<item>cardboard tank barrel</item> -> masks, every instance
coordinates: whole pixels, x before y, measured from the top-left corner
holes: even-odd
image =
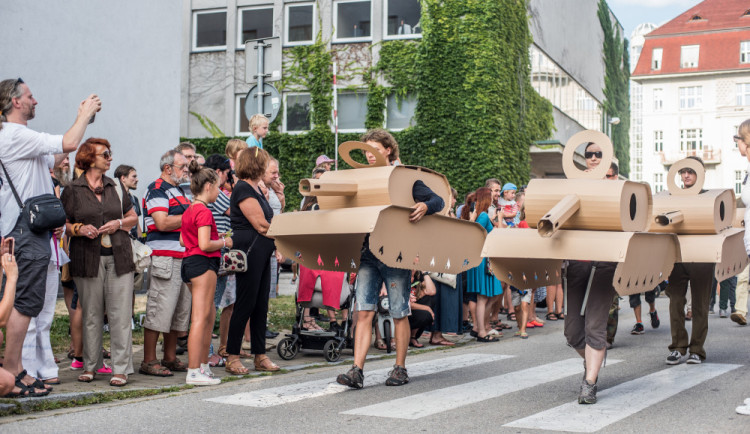
[[[608,137],[602,133],[588,130],[577,133],[568,140],[563,153],[563,168],[568,179],[533,179],[527,188],[525,202],[527,222],[534,230],[509,228],[494,230],[488,235],[481,256],[489,258],[491,268],[498,279],[522,289],[562,283],[561,267],[564,260],[604,261],[618,263],[612,284],[620,295],[628,295],[651,290],[668,276],[680,254],[676,234],[646,233],[652,221],[652,197],[648,185],[629,181],[604,179],[613,158],[613,147]],[[574,154],[579,144],[596,143],[602,150],[602,162],[590,171],[582,171],[574,166]]]
[[[449,217],[451,198],[450,186],[444,175],[425,168],[414,166],[390,166],[383,156],[372,146],[359,142],[345,142],[338,147],[342,158],[355,169],[324,172],[319,179],[302,179],[298,189],[303,196],[316,196],[320,209],[315,211],[285,213],[275,216],[268,233],[275,238],[277,248],[286,257],[312,270],[357,271],[365,238],[369,234],[370,252],[389,267],[455,274],[477,266],[482,262],[480,254],[486,234],[484,229],[478,224]],[[412,186],[418,179],[443,199],[445,206],[439,213],[423,217],[418,223],[408,222],[415,203],[412,194]],[[349,154],[354,150],[370,152],[376,159],[375,165],[357,163]]]

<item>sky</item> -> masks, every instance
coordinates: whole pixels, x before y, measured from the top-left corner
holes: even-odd
[[[631,39],[631,34],[636,27],[641,23],[650,22],[659,26],[672,19],[701,2],[701,0],[607,0],[611,9],[625,30],[625,37]]]

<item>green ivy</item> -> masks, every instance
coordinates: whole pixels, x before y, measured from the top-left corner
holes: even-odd
[[[417,80],[417,53],[419,42],[414,40],[398,40],[394,41],[385,41],[379,44],[379,61],[366,73],[364,78],[368,85],[368,101],[365,128],[378,128],[384,126],[385,118],[384,113],[386,99],[391,93],[395,94],[396,100],[399,105],[409,92],[415,92]],[[377,80],[381,78],[387,82],[388,86],[379,85]]]
[[[331,53],[326,48],[327,42],[323,40],[321,31],[319,32],[314,43],[310,45],[304,45],[291,47],[287,51],[288,60],[284,63],[285,79],[282,83],[283,88],[293,85],[297,85],[310,92],[311,98],[311,120],[315,129],[328,129],[331,121],[331,109],[333,101],[332,88],[333,81]]]
[[[611,127],[611,137],[616,157],[619,161],[620,173],[625,176],[629,175],[630,148],[629,137],[630,115],[629,84],[630,75],[628,41],[621,37],[619,27],[613,24],[606,0],[599,0],[598,9],[598,16],[604,35],[603,47],[605,68],[605,86],[604,91],[605,99],[603,106],[608,117],[619,117],[620,123]],[[609,119],[605,119],[606,126]]]

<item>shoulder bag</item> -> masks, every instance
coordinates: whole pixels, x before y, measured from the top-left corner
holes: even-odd
[[[231,249],[222,253],[218,275],[223,276],[236,273],[247,272],[247,256],[252,250],[255,243],[261,235],[259,233],[246,251],[247,252],[237,249]]]
[[[143,271],[151,265],[151,254],[153,253],[152,249],[145,244],[132,238],[128,232],[128,236],[130,240],[135,268],[135,273],[143,273]],[[124,188],[118,180],[115,180],[116,187],[115,187],[121,203],[121,214],[124,219],[124,213],[122,213],[122,208],[125,198],[130,199],[124,192]]]
[[[18,194],[4,164],[0,161],[7,181],[19,206],[21,215],[26,214],[31,231],[38,234],[61,227],[66,223],[66,215],[61,201],[53,194],[44,194],[32,197],[22,203]]]

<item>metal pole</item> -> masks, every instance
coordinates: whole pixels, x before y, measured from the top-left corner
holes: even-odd
[[[258,99],[257,103],[258,105],[258,113],[265,115],[264,110],[264,52],[265,44],[261,39],[256,42],[256,47],[258,59],[257,64],[257,89],[256,96]]]
[[[593,263],[590,275],[588,280],[587,285],[584,296],[583,301],[580,312],[580,316],[584,316],[587,302],[591,288],[591,287],[596,270],[597,266]]]
[[[333,118],[335,133],[335,170],[338,170],[338,122],[337,99],[337,64],[335,60],[333,63]]]

